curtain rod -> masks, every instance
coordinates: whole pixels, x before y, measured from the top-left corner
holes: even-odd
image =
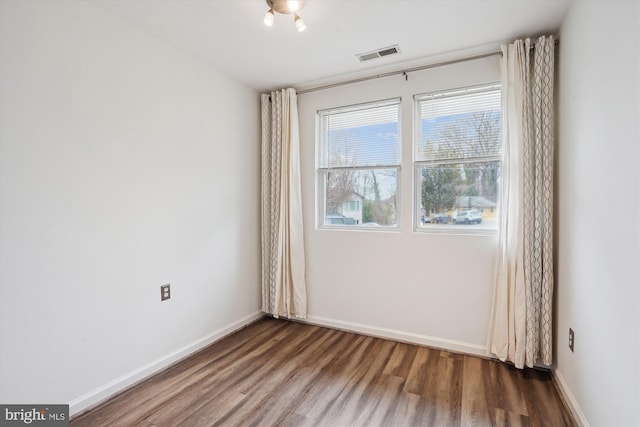
[[[334,83],[310,88],[297,91],[298,95],[311,92],[323,90],[365,81],[398,75],[402,75],[406,76],[407,73],[429,69],[453,64],[483,58],[494,56],[503,54],[501,51],[495,51],[493,52],[457,59],[450,60],[432,64],[414,67],[402,70],[388,72],[380,74],[353,79]]]
[[[450,60],[421,66],[414,67],[403,70],[393,71],[375,75],[358,78],[310,88],[296,91],[297,95],[328,89],[375,79],[399,75],[404,75],[407,79],[407,73],[429,69],[472,60],[480,59],[493,56],[502,55],[502,51],[494,51],[488,53]],[[553,44],[557,47],[559,40],[555,39]],[[532,43],[531,49],[535,48],[535,43]]]

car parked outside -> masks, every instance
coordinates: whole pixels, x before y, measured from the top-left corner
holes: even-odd
[[[435,224],[448,224],[449,220],[449,218],[448,214],[444,213],[439,213],[441,214],[434,214],[432,218],[431,217],[431,222]]]
[[[480,224],[482,221],[482,213],[477,210],[467,210],[463,211],[455,217],[453,219],[453,224],[468,224],[475,223]]]
[[[327,215],[325,218],[325,225],[354,225],[357,223],[356,222],[355,218],[350,217],[346,217],[342,215],[337,214],[333,214],[331,215]]]

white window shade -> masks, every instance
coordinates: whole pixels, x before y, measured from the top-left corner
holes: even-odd
[[[318,111],[319,127],[318,168],[324,169],[341,168],[350,168],[400,165],[400,132],[399,127],[400,105],[400,98],[362,106],[347,107],[339,109]]]
[[[501,89],[499,84],[470,88],[460,90],[415,96],[417,107],[416,127],[415,153],[415,160],[419,162],[440,161],[450,159],[465,160],[494,158],[500,156],[501,146],[500,122],[501,118]]]

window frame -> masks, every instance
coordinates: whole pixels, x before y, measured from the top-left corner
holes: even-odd
[[[402,151],[402,130],[403,124],[402,115],[403,97],[393,97],[384,99],[318,110],[316,112],[315,170],[316,191],[315,200],[316,230],[369,231],[401,231],[401,187]],[[326,160],[326,155],[320,151],[326,147],[327,142],[324,136],[322,123],[323,117],[346,112],[352,112],[386,106],[395,106],[397,110],[397,163],[387,163],[368,166],[330,166],[324,167],[320,164]],[[395,170],[395,225],[363,226],[363,223],[357,224],[324,224],[327,216],[326,208],[327,188],[327,174],[331,172],[350,171],[371,171]],[[363,209],[365,198],[357,202]]]
[[[421,103],[433,96],[454,97],[476,92],[476,93],[498,91],[500,96],[501,121],[502,119],[502,84],[499,80],[482,84],[451,88],[443,90],[433,91],[413,95],[413,122],[412,157],[414,192],[413,203],[413,229],[414,233],[438,234],[469,235],[494,235],[498,234],[498,228],[473,228],[449,223],[445,225],[441,224],[437,227],[421,227],[422,195],[422,167],[443,166],[465,164],[476,164],[492,162],[498,162],[497,197],[495,204],[499,203],[500,190],[503,184],[503,177],[502,173],[503,159],[502,154],[503,148],[501,143],[499,153],[485,156],[467,157],[454,157],[456,158],[418,160],[418,149],[419,143],[422,139],[422,114]],[[492,214],[496,209],[496,226],[500,220],[500,212],[497,206],[489,208]]]

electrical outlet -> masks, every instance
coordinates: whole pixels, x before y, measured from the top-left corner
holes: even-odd
[[[169,299],[170,299],[170,284],[164,284],[166,285],[161,285],[161,301],[163,301]]]
[[[569,328],[569,347],[572,352],[574,351],[574,333],[573,329]]]

